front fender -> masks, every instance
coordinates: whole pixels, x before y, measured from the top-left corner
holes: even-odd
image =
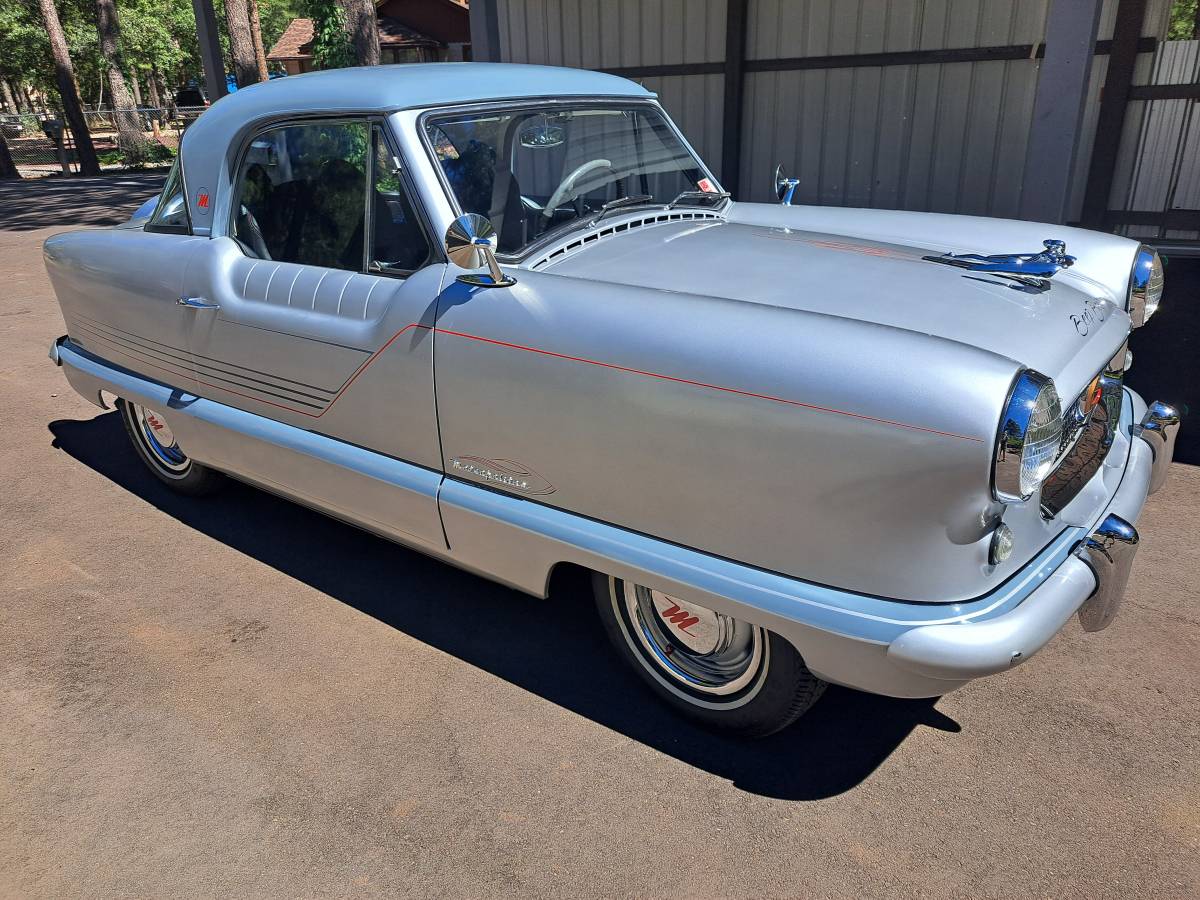
[[[448,476],[478,482],[470,469],[453,463],[465,456],[520,467],[553,487],[528,499],[714,555],[847,590],[917,601],[956,601],[984,594],[1044,546],[1044,535],[1029,532],[1005,568],[985,571],[993,507],[989,492],[989,467],[999,413],[1018,364],[984,349],[932,335],[831,315],[682,292],[662,292],[522,269],[516,286],[460,296],[445,292],[439,311],[436,347],[439,421]],[[520,495],[522,487],[485,481],[488,488]]]

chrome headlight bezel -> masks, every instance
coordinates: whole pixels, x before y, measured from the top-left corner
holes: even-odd
[[[1015,379],[998,426],[992,465],[992,496],[1000,502],[1028,501],[1052,471],[1060,450],[1063,418],[1059,396],[1052,380],[1033,370],[1023,370]]]
[[[1136,328],[1141,326],[1152,316],[1159,306],[1163,292],[1164,272],[1161,258],[1157,251],[1145,245],[1140,245],[1131,273],[1127,307],[1132,326]]]

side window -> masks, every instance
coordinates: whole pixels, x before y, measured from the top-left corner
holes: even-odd
[[[155,209],[145,230],[157,232],[184,234],[190,234],[191,228],[183,185],[180,160],[178,156],[173,164]]]
[[[379,128],[373,128],[372,133],[374,166],[371,199],[371,214],[372,232],[369,271],[407,273],[419,268],[429,259],[431,247],[415,213],[403,180],[393,164],[392,155]]]
[[[364,264],[367,182],[369,175],[371,128],[366,122],[326,122],[278,127],[255,136],[242,161],[234,205],[234,234],[247,254],[262,259],[360,271]]]

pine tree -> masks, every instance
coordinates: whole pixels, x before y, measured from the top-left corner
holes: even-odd
[[[96,0],[98,37],[111,95],[111,102],[118,134],[118,143],[124,153],[126,164],[139,162],[146,155],[146,141],[142,133],[133,99],[122,71],[119,43],[120,29],[114,0]]]
[[[100,175],[99,164],[86,122],[84,118],[66,38],[53,0],[38,0],[43,22],[46,28],[54,64],[56,80],[66,122],[74,139],[81,175]]]

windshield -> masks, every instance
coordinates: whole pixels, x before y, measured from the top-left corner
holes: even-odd
[[[576,108],[534,108],[453,114],[428,119],[425,127],[431,146],[462,211],[487,216],[499,236],[498,252],[514,256],[547,233],[595,219],[607,203],[630,209],[640,204],[669,204],[688,191],[693,194],[680,200],[682,204],[703,205],[706,193],[714,193],[713,202],[723,199],[699,162],[679,139],[661,112],[649,105],[600,105]]]

